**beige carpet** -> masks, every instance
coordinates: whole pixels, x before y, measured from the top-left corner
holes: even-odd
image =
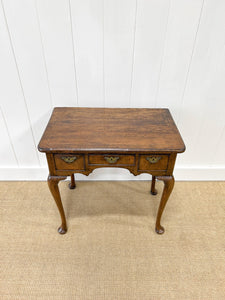
[[[69,190],[67,186],[68,182],[61,182],[60,187],[68,222],[69,229],[67,235],[58,235],[57,230],[60,221],[57,209],[45,182],[0,182],[1,218],[1,232],[0,241],[1,253],[0,268],[1,274],[0,299],[47,299],[62,300],[73,299],[110,300],[193,299],[225,299],[225,182],[177,182],[164,213],[162,223],[167,231],[161,237],[154,232],[155,219],[163,184],[157,181],[159,193],[156,197],[149,194],[150,182],[78,182],[76,190]]]

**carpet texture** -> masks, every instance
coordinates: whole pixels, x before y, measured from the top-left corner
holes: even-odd
[[[158,235],[153,231],[158,206],[163,186],[162,182],[157,182],[158,196],[149,195],[150,182],[132,182],[78,182],[75,190],[68,190],[68,182],[60,182],[60,188],[69,227],[67,235],[59,235],[56,230],[60,224],[58,211],[45,182],[0,182],[1,217],[0,226],[1,230],[0,243],[1,250],[0,277],[0,299],[21,300],[45,299],[64,300],[76,299],[93,300],[112,300],[191,299],[196,300],[225,299],[225,182],[177,182],[165,209],[162,221],[165,231],[164,235]]]

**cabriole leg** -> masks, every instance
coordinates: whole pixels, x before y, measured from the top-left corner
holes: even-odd
[[[157,190],[155,189],[156,177],[154,176],[152,176],[151,190],[151,194],[154,195],[158,194],[157,193]]]
[[[76,187],[74,174],[72,174],[71,177],[71,182],[69,184],[69,188],[71,189],[75,189]]]
[[[164,183],[164,188],[157,214],[156,225],[155,229],[158,234],[163,234],[165,230],[164,229],[161,225],[160,223],[163,212],[169,197],[173,189],[175,180],[173,176],[157,176],[157,179],[162,180]]]
[[[61,226],[58,228],[58,232],[61,234],[65,234],[67,231],[67,227],[65,215],[63,207],[61,200],[60,194],[58,186],[59,181],[66,179],[66,176],[53,176],[49,175],[48,178],[48,185],[54,199],[58,208],[61,218],[62,222]]]

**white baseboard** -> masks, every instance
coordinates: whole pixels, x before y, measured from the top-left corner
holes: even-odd
[[[198,166],[179,166],[175,167],[174,176],[177,181],[221,181],[225,180],[225,165],[220,166],[216,165],[217,166],[204,166],[206,167]],[[149,180],[151,179],[150,175],[146,174],[142,174],[138,176],[135,176],[129,173],[129,171],[125,169],[115,168],[102,168],[100,169],[94,170],[94,172],[88,176],[80,174],[76,174],[76,179],[82,181],[86,180],[91,181],[102,181],[106,180],[106,181],[139,180]],[[39,181],[46,180],[48,173],[48,169],[44,167],[37,168],[0,168],[0,181]]]

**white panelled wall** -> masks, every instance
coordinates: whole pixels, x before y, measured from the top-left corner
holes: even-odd
[[[225,180],[225,0],[19,0],[0,0],[0,6],[0,180],[45,180],[48,174],[45,156],[37,151],[37,145],[54,106],[117,107],[169,107],[186,144],[186,153],[178,155],[175,173],[176,180]],[[97,169],[88,177],[78,174],[77,178],[81,180],[132,180],[151,179],[147,174],[135,177],[123,169]]]

